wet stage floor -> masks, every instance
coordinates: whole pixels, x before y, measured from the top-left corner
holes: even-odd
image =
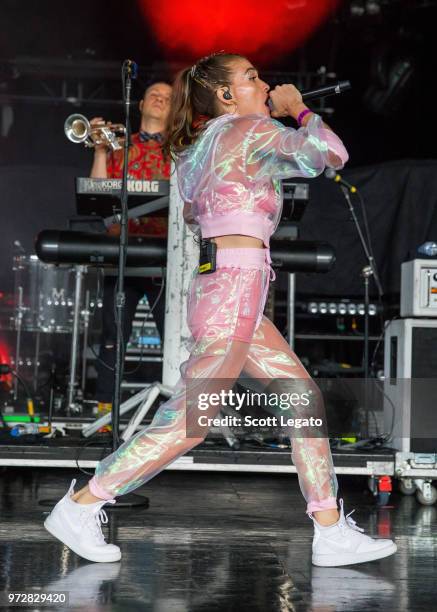
[[[341,568],[316,568],[311,565],[312,523],[306,516],[296,476],[179,472],[164,472],[137,492],[150,498],[149,509],[109,509],[109,540],[121,546],[123,557],[119,564],[96,564],[81,560],[46,532],[42,524],[48,510],[37,502],[49,497],[58,498],[65,493],[73,476],[83,485],[87,477],[74,470],[14,468],[0,468],[0,591],[27,591],[39,589],[69,592],[69,606],[55,606],[56,610],[187,612],[279,611],[355,612],[437,610],[437,506],[421,507],[414,498],[394,494],[387,508],[376,508],[363,477],[339,477],[346,513],[355,508],[354,518],[369,534],[395,538],[399,551],[393,556],[380,561]],[[48,609],[35,606],[26,609]]]

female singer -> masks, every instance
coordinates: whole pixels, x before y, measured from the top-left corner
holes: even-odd
[[[179,74],[174,85],[169,146],[175,158],[186,223],[216,250],[215,271],[205,274],[194,270],[188,294],[188,324],[193,337],[189,359],[181,365],[181,375],[173,396],[158,409],[150,425],[138,433],[98,464],[94,476],[82,490],[74,494],[74,482],[46,520],[45,528],[79,555],[92,561],[116,561],[122,556],[119,547],[105,542],[99,524],[107,519],[102,506],[146,483],[173,461],[200,443],[206,435],[207,428],[199,426],[199,410],[196,402],[186,400],[220,388],[231,388],[242,372],[279,393],[291,389],[312,398],[310,402],[270,410],[276,415],[324,418],[323,402],[320,393],[302,364],[271,321],[263,315],[269,282],[274,279],[268,242],[279,222],[282,203],[280,179],[294,177],[316,177],[327,167],[341,168],[349,157],[341,141],[322,120],[305,105],[298,90],[291,84],[277,86],[272,92],[250,61],[240,55],[220,53],[203,58]],[[309,428],[296,431],[284,425],[282,433],[292,438],[292,455],[309,516],[314,523],[313,563],[322,566],[348,565],[386,557],[397,550],[392,540],[376,540],[366,536],[349,515],[345,517],[342,502],[337,508],[337,484],[328,439]],[[290,116],[297,121],[298,129],[285,127],[273,118]],[[207,414],[214,416],[220,408],[209,407]],[[271,113],[268,105],[269,97],[275,110]]]

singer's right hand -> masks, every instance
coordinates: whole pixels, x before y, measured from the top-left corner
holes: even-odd
[[[105,125],[105,120],[101,117],[95,117],[90,120],[90,123],[91,127],[95,127],[100,125],[103,126]],[[96,144],[94,145],[94,149],[95,153],[101,153],[101,152],[105,153],[109,149],[108,148],[107,144],[101,143],[103,144]],[[91,136],[92,140],[95,141],[95,137]]]
[[[270,91],[269,95],[272,101],[274,108],[271,113],[271,116],[275,118],[290,116],[296,119],[302,111],[307,108],[302,100],[302,96],[298,89],[293,84],[286,84],[282,85],[277,85],[274,90]]]

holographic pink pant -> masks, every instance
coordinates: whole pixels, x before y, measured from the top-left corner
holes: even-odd
[[[187,436],[188,423],[193,417],[191,403],[187,401],[187,387],[200,393],[214,391],[214,381],[225,379],[230,390],[241,374],[258,380],[277,392],[287,390],[287,383],[309,390],[314,400],[306,411],[296,408],[291,416],[300,417],[316,416],[324,419],[323,401],[320,393],[303,366],[272,322],[263,315],[271,271],[269,249],[239,248],[235,249],[217,249],[217,272],[205,275],[193,274],[188,295],[188,324],[193,337],[189,358],[180,367],[181,377],[175,387],[173,396],[159,407],[151,423],[99,463],[89,485],[91,493],[105,500],[130,492],[147,482],[172,462],[203,441],[207,432]],[[292,458],[297,470],[301,488],[309,512],[336,508],[337,483],[327,437],[311,437],[301,430],[297,433],[283,430],[292,442]]]

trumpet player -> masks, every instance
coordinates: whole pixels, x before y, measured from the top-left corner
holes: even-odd
[[[141,115],[139,131],[132,134],[128,160],[128,177],[133,179],[154,180],[167,180],[170,175],[170,164],[163,152],[163,145],[165,140],[170,109],[172,87],[164,82],[155,82],[147,88],[138,107]],[[102,413],[110,410],[114,388],[114,379],[116,328],[114,313],[114,296],[116,281],[115,277],[106,277],[104,285],[102,324],[99,359],[97,365],[96,398],[98,402],[98,411]],[[126,277],[124,290],[126,298],[123,328],[123,338],[126,346],[129,339],[138,302],[145,294],[151,307],[160,295],[161,279]],[[123,149],[113,151],[105,144],[96,144],[94,148],[94,158],[91,170],[91,178],[122,178],[124,155]],[[137,219],[130,219],[128,227],[130,235],[166,237],[168,229],[168,218],[145,216]],[[165,291],[162,291],[153,311],[153,316],[162,341],[164,332],[165,298]],[[107,230],[113,235],[119,234],[120,226],[115,224]],[[103,117],[95,117],[90,122],[93,127],[103,122]]]

